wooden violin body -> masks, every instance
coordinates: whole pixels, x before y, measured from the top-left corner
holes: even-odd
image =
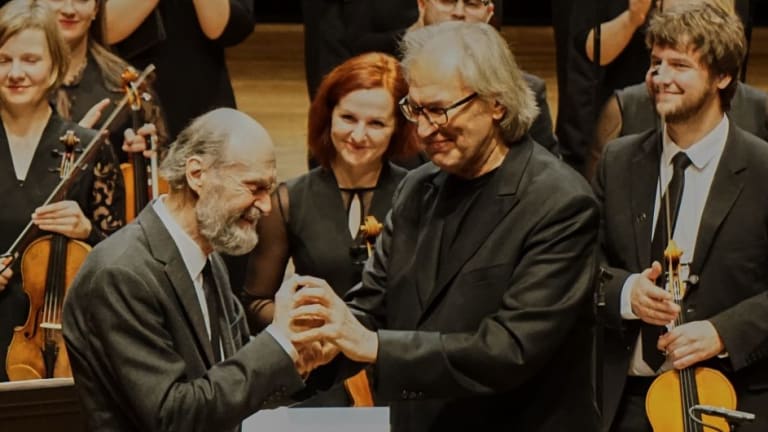
[[[344,381],[344,385],[352,401],[353,406],[358,407],[370,407],[374,406],[371,388],[366,371],[363,370]],[[383,225],[377,221],[374,216],[366,216],[363,226],[361,225],[358,239],[364,242],[367,253],[367,257],[371,257],[373,245],[377,237],[382,231]]]
[[[701,404],[721,407],[729,409],[736,409],[737,402],[735,390],[729,381],[721,372],[710,368],[699,367],[686,369],[681,371],[671,370],[663,373],[654,381],[649,389],[646,401],[646,410],[654,431],[665,432],[686,432],[703,431],[707,429],[689,419],[686,406]],[[703,415],[701,420],[706,424],[714,426],[724,431],[728,431],[729,427],[726,421],[719,417]],[[685,401],[686,392],[682,391],[684,383],[691,378],[695,379],[696,401]]]
[[[160,193],[167,192],[168,186],[166,182],[161,181],[157,175],[157,155],[152,156],[151,171],[146,160],[142,153],[132,153],[129,162],[120,165],[125,182],[126,214],[126,222],[132,221],[149,202]],[[143,101],[148,101],[152,97],[144,90],[145,80],[143,85],[137,85],[139,75],[135,69],[130,67],[122,73],[123,86],[131,109],[131,121],[134,132],[138,131],[143,123],[140,117]],[[150,139],[151,150],[157,151],[156,144],[156,139]]]
[[[730,409],[736,409],[736,392],[729,380],[720,372],[714,369],[701,367],[691,367],[680,370],[670,370],[659,375],[650,386],[646,398],[646,412],[654,432],[704,432],[706,428],[691,416],[698,414],[690,412],[693,406],[701,404],[710,405]],[[685,285],[680,276],[680,260],[683,254],[672,239],[663,254],[668,267],[666,285],[680,311],[674,323],[676,327],[687,323],[683,301],[686,290]],[[696,418],[705,424],[714,426],[723,431],[731,430],[726,421],[718,417],[703,415]]]
[[[150,193],[151,185],[148,180],[149,174],[140,175],[142,169],[146,174],[146,163],[137,164],[132,161],[129,163],[124,163],[120,165],[125,182],[126,218],[126,222],[129,222],[136,218],[142,209],[154,198],[154,194]],[[168,184],[162,179],[154,177],[152,181],[157,181],[159,193],[167,193],[168,189]]]
[[[21,275],[24,288],[30,303],[30,312],[24,326],[16,328],[8,352],[6,362],[6,370],[10,381],[47,378],[71,377],[72,374],[61,331],[61,316],[63,301],[68,288],[92,247],[83,242],[69,239],[60,235],[47,235],[34,240],[23,254],[21,260]]]

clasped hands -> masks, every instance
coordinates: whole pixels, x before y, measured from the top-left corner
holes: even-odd
[[[370,364],[375,361],[378,348],[378,339],[376,333],[369,330],[360,323],[343,301],[324,280],[308,276],[293,276],[284,282],[275,297],[275,309],[273,323],[293,344],[299,355],[297,367],[301,374],[306,374],[318,367],[331,361],[338,353],[342,353],[351,360]]]
[[[723,353],[725,348],[722,340],[713,324],[706,320],[687,322],[676,326],[659,338],[657,348],[665,353],[676,369],[683,369]],[[631,288],[630,299],[632,311],[638,318],[647,323],[660,326],[664,326],[676,320],[681,309],[675,302],[671,293],[659,287],[654,283],[661,274],[662,270],[661,264],[655,260],[651,267],[644,270],[635,281]]]

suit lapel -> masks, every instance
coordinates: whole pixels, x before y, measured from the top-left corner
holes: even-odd
[[[170,281],[190,327],[193,331],[198,349],[204,356],[209,366],[214,365],[214,358],[208,333],[193,283],[175,243],[150,203],[139,215],[138,222],[144,229],[148,243],[154,257],[165,264],[165,273]]]
[[[419,212],[420,221],[418,225],[418,236],[415,249],[416,255],[415,262],[419,263],[420,268],[414,269],[417,273],[417,291],[422,311],[426,308],[426,304],[430,294],[434,289],[443,229],[443,220],[434,218],[435,210],[440,189],[446,178],[446,173],[438,172],[431,182],[425,183]]]
[[[427,312],[429,308],[449,286],[451,282],[497,227],[501,221],[518,202],[517,189],[530,159],[533,149],[533,144],[529,139],[512,146],[491,182],[482,190],[478,199],[472,206],[462,226],[462,231],[457,238],[447,262],[440,265],[441,274],[437,275],[434,285],[424,303],[423,314]],[[438,242],[435,246],[433,263],[437,263],[440,245]],[[442,219],[439,225],[442,234]]]
[[[642,269],[651,266],[651,231],[653,224],[653,206],[657,188],[660,159],[659,145],[661,137],[660,132],[650,134],[641,145],[638,152],[631,165],[630,187],[631,193],[631,215],[633,224],[635,244],[637,248],[638,268]]]
[[[727,141],[713,180],[702,215],[697,238],[694,255],[694,261],[691,267],[691,274],[699,274],[708,256],[717,231],[740,194],[743,187],[743,181],[739,175],[748,167],[747,157],[743,152],[737,136],[738,131],[733,123],[731,123]]]

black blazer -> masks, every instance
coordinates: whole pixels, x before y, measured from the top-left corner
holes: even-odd
[[[583,178],[527,137],[513,145],[498,172],[483,189],[473,207],[483,210],[469,212],[448,262],[440,265],[444,272],[436,274],[443,220],[433,218],[434,207],[447,175],[431,163],[412,171],[400,184],[373,257],[367,262],[361,283],[348,294],[351,307],[365,324],[378,330],[379,350],[375,368],[375,390],[378,401],[390,401],[392,431],[419,431],[514,430],[529,431],[598,430],[591,383],[590,293],[596,262],[595,244],[598,230],[598,215],[594,198]]]
[[[90,430],[133,431],[235,431],[243,419],[274,400],[301,389],[303,384],[290,358],[266,331],[248,343],[247,324],[229,285],[225,267],[220,257],[213,255],[213,273],[227,312],[222,315],[222,341],[226,360],[215,365],[206,328],[193,284],[176,245],[151,205],[141,212],[136,222],[128,225],[103,242],[91,252],[68,292],[63,315],[64,335],[78,392],[82,401]]]
[[[759,137],[764,140],[768,140],[768,94],[757,88],[738,81],[728,114],[730,119],[740,128]],[[621,111],[622,123],[620,136],[638,133],[658,127],[658,117],[656,113],[645,83],[640,83],[616,91],[615,96]]]
[[[711,320],[724,342],[729,358],[710,360],[707,365],[723,371],[736,387],[740,409],[757,413],[761,419],[752,425],[740,427],[740,431],[765,431],[768,425],[768,319],[768,233],[768,143],[741,130],[731,122],[725,148],[713,180],[700,225],[691,273],[698,276],[698,283],[690,287],[684,301],[688,321]],[[620,291],[627,277],[648,267],[651,262],[651,231],[659,161],[659,133],[654,130],[623,137],[608,145],[595,180],[595,190],[602,207],[601,241],[604,265],[614,276],[606,285],[606,327],[604,377],[604,424],[606,431],[616,413],[639,328],[639,320],[624,321],[620,315]]]

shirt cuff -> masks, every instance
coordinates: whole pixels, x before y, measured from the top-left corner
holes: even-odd
[[[621,318],[628,320],[636,320],[640,318],[632,312],[631,303],[631,289],[634,283],[641,274],[631,274],[625,281],[622,287],[620,301],[621,301],[620,308]]]
[[[295,362],[300,358],[297,351],[293,345],[283,333],[276,327],[272,324],[269,324],[265,329],[266,332],[270,334],[283,349],[291,358]]]

